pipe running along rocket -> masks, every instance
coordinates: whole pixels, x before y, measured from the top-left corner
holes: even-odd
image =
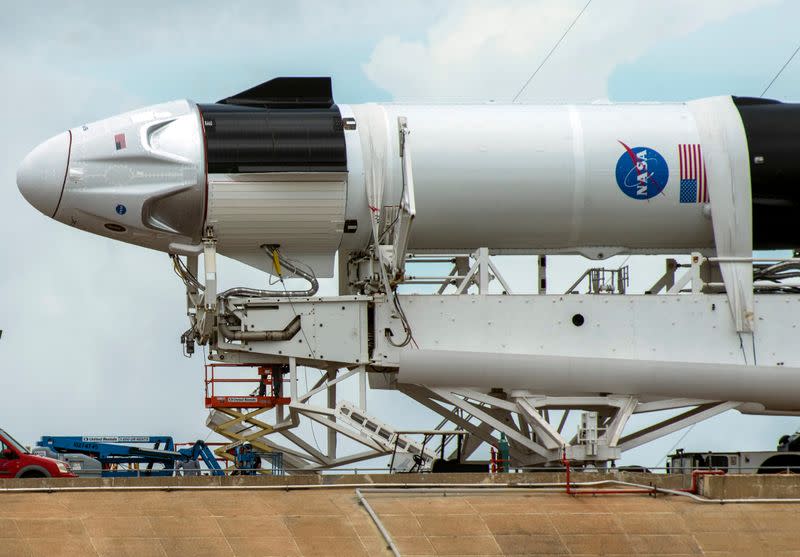
[[[364,249],[371,243],[371,211],[398,204],[402,194],[402,165],[398,150],[399,117],[405,118],[413,136],[416,216],[407,247],[413,251],[450,252],[488,247],[496,254],[579,253],[596,259],[623,253],[661,254],[694,251],[713,254],[722,235],[740,236],[749,249],[793,248],[800,245],[800,228],[794,225],[800,204],[800,105],[755,98],[719,97],[684,103],[557,105],[552,106],[484,104],[452,105],[334,104],[330,78],[277,78],[209,105],[182,100],[152,106],[73,128],[40,144],[21,162],[16,179],[22,195],[46,216],[95,234],[178,255],[198,252],[205,229],[213,227],[219,253],[268,271],[273,266],[260,246],[279,245],[282,253],[308,265],[318,277],[332,276],[335,251]],[[711,172],[728,180],[709,180]]]

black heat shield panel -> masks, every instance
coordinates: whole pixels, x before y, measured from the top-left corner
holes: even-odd
[[[755,249],[794,249],[800,247],[800,227],[797,222],[800,215],[800,104],[787,103],[766,99],[734,97],[734,101],[741,116],[747,140],[750,160],[751,183],[753,210],[753,241]]]
[[[198,105],[203,118],[207,147],[206,155],[209,173],[307,172],[343,172],[347,171],[346,147],[340,111],[336,105],[325,108],[276,108],[248,107],[226,104]]]
[[[218,101],[218,104],[226,104],[246,106],[272,107],[276,108],[280,107],[289,108],[293,107],[324,108],[330,107],[334,104],[330,77],[279,77],[268,81],[247,90]]]

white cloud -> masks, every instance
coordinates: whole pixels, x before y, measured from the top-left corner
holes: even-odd
[[[488,100],[508,101],[515,95],[585,4],[584,0],[563,2],[514,0],[500,4],[487,0],[471,0],[452,4],[445,16],[427,29],[424,39],[407,39],[395,34],[385,38],[377,44],[364,70],[371,80],[399,100],[437,99]],[[606,2],[593,2],[535,79],[520,97],[521,101],[587,101],[607,97],[607,78],[618,64],[634,61],[659,41],[687,34],[708,24],[773,3],[778,0],[706,0],[661,0],[643,3],[639,0],[620,0],[610,5]]]

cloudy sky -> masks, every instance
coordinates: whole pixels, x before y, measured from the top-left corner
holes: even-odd
[[[24,201],[15,185],[16,166],[34,145],[68,128],[142,106],[180,97],[210,102],[279,75],[331,75],[338,103],[377,101],[511,101],[586,0],[462,1],[427,0],[399,2],[152,2],[19,2],[5,11],[10,20],[0,37],[0,74],[5,76],[0,105],[0,238],[0,328],[4,330],[0,345],[0,425],[30,444],[43,434],[171,434],[181,441],[205,437],[201,354],[185,360],[176,341],[186,327],[182,291],[165,255],[85,234],[44,217]],[[796,47],[800,3],[793,0],[594,0],[556,53],[519,98],[523,102],[681,100],[720,94],[758,95]],[[691,449],[770,449],[779,435],[797,429],[800,419],[748,417],[730,413],[694,428],[681,443]],[[397,394],[371,394],[374,412],[402,427],[430,426],[436,423]],[[264,277],[228,259],[220,268],[222,287],[263,284]],[[772,86],[768,96],[797,101],[800,82],[800,58]],[[677,434],[632,453],[625,461],[654,466],[681,435]],[[551,286],[565,289],[579,266],[573,259],[554,263]],[[524,291],[535,266],[526,261],[509,264],[509,273]],[[334,293],[332,281],[322,291]]]

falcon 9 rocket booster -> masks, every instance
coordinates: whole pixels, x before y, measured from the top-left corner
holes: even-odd
[[[716,196],[729,199],[752,224],[753,248],[792,248],[800,245],[800,233],[793,223],[799,204],[800,106],[763,99],[719,97],[686,103],[559,105],[335,105],[329,78],[277,78],[211,105],[182,100],[152,106],[71,129],[37,146],[20,165],[16,179],[23,196],[42,213],[59,221],[104,236],[170,253],[198,253],[203,232],[212,226],[220,253],[268,271],[271,263],[259,247],[265,244],[280,246],[282,252],[309,265],[319,277],[332,276],[335,251],[364,249],[370,242],[372,212],[397,205],[404,192],[397,137],[401,118],[413,133],[416,216],[407,247],[415,251],[468,251],[484,245],[496,253],[579,253],[596,259],[622,253],[652,254],[715,250],[715,218],[730,218],[710,200]],[[708,177],[712,164],[738,175],[740,187],[716,186]]]

